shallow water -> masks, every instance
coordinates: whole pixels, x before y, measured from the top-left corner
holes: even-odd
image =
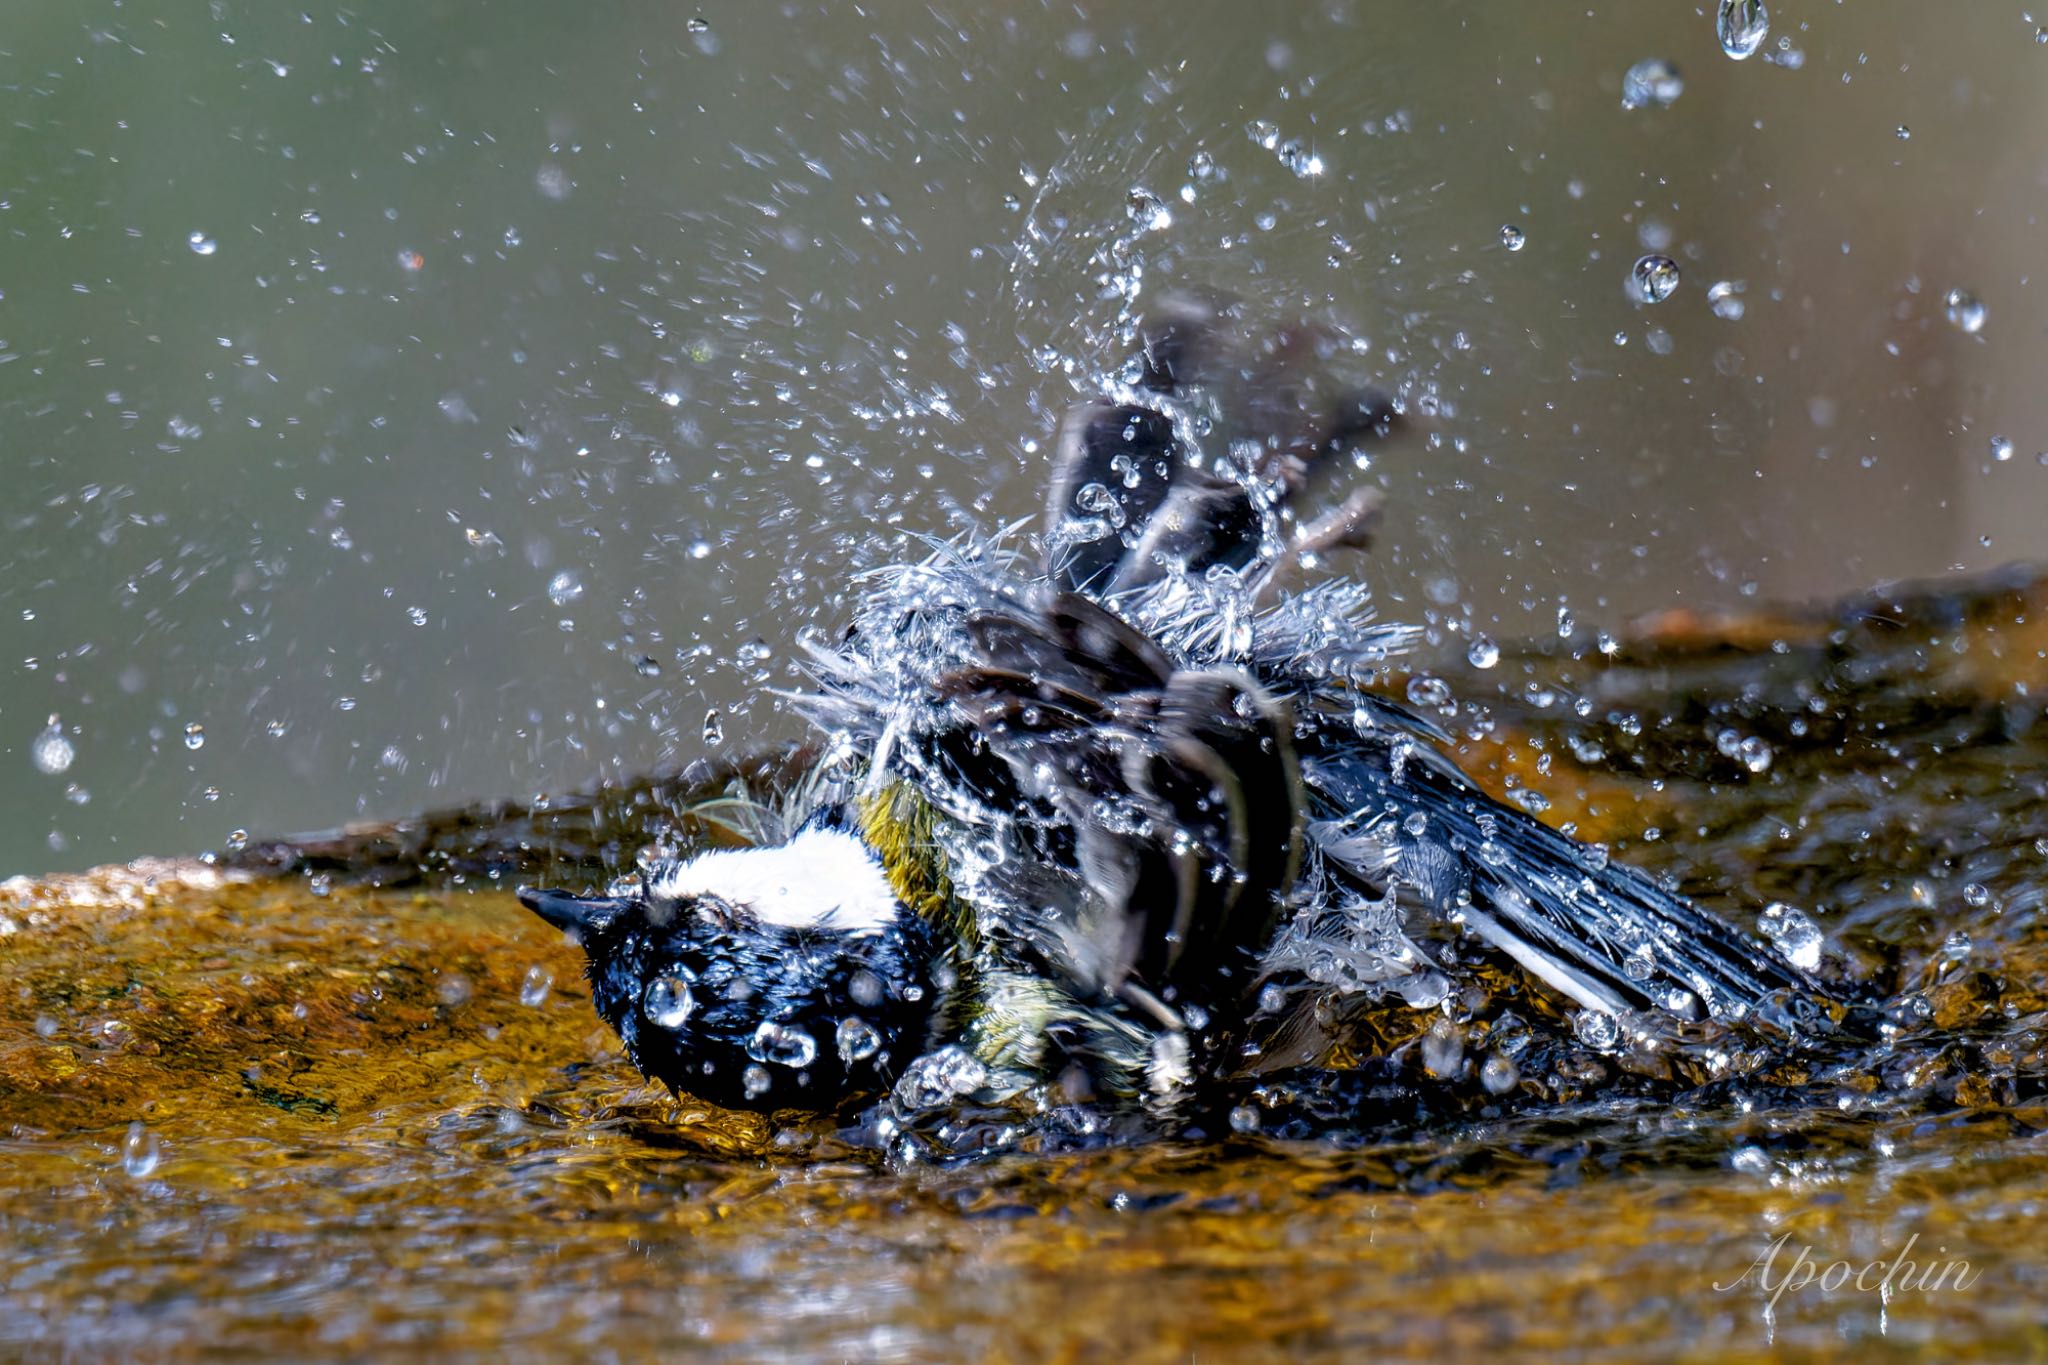
[[[2042,1216],[2048,1205],[2048,960],[2039,908],[2048,857],[2041,582],[2021,576],[1738,621],[1658,620],[1613,649],[1518,654],[1455,682],[1466,758],[1497,786],[1537,791],[1548,816],[1676,876],[1730,914],[1783,895],[1813,911],[1844,974],[1874,984],[1893,1024],[1886,1036],[1691,1090],[1634,1091],[1596,1079],[1504,1108],[1453,1094],[1438,1104],[1408,1049],[1376,1069],[1269,1095],[1261,1134],[1077,1148],[1012,1131],[1008,1151],[941,1162],[888,1160],[831,1121],[720,1115],[643,1085],[590,1011],[577,953],[513,902],[504,885],[569,861],[616,866],[663,813],[726,775],[706,770],[589,800],[492,807],[221,856],[0,885],[0,1120],[0,1349],[37,1357],[639,1354],[676,1345],[734,1357],[1027,1358],[1113,1351],[1136,1359],[1567,1352],[1597,1358],[1920,1354],[2002,1361],[2048,1354]],[[1770,745],[1769,764],[1729,743],[1731,726]]]

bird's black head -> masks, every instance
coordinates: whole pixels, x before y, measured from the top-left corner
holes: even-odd
[[[522,887],[521,903],[577,939],[584,950],[596,1010],[617,1033],[636,1067],[675,1090],[730,1108],[834,1110],[848,1099],[885,1091],[904,1066],[923,1051],[935,1001],[932,974],[936,947],[930,927],[906,910],[838,923],[830,912],[809,923],[778,922],[744,902],[711,893],[677,894],[660,875],[630,896],[590,896]]]

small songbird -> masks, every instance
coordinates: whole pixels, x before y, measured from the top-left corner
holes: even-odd
[[[1424,1012],[1454,1004],[1474,963],[1489,962],[1578,1014],[1580,1037],[1608,1051],[1663,1022],[1738,1017],[1771,1000],[1819,994],[1805,970],[1650,879],[1485,794],[1446,757],[1431,722],[1361,687],[1413,641],[1412,629],[1375,621],[1367,587],[1347,577],[1288,587],[1368,536],[1378,504],[1358,493],[1311,517],[1311,494],[1403,419],[1376,390],[1321,390],[1311,368],[1331,338],[1303,327],[1248,345],[1229,307],[1178,297],[1153,312],[1114,396],[1078,407],[1062,424],[1037,553],[998,537],[935,542],[919,560],[869,574],[851,628],[835,647],[810,646],[814,688],[794,700],[825,735],[809,772],[760,816],[761,841],[661,864],[602,895],[522,888],[521,902],[581,941],[597,1007],[645,1075],[727,1107],[827,1110],[893,1090],[903,1104],[1016,1093],[1057,1079],[1104,1102],[1168,1110],[1209,1083],[1312,1062],[1344,1042],[1331,998],[1364,998]]]

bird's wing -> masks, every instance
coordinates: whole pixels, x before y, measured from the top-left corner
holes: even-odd
[[[1302,801],[1289,709],[1242,672],[1222,669],[1163,671],[1155,648],[1096,603],[1059,593],[1042,612],[981,613],[972,624],[978,658],[938,680],[962,725],[939,743],[953,752],[949,765],[985,794],[985,804],[1007,809],[1033,854],[1015,872],[1043,896],[1047,859],[1071,869],[1070,894],[1056,905],[1026,904],[1007,894],[1013,931],[1082,993],[1110,997],[1133,985],[1155,995],[1209,1000],[1249,987],[1258,950],[1271,938],[1283,896],[1299,868]]]
[[[1630,868],[1489,797],[1435,750],[1404,736],[1384,745],[1321,742],[1303,762],[1304,778],[1320,804],[1344,817],[1313,828],[1323,833],[1322,851],[1340,865],[1354,867],[1374,886],[1392,878],[1585,1009],[1613,1014],[1656,1007],[1686,1014],[1693,999],[1715,1018],[1742,1012],[1781,992],[1818,993],[1818,984],[1780,954]],[[1349,831],[1355,846],[1340,849],[1336,835]]]

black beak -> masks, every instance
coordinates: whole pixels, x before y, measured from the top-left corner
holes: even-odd
[[[559,890],[520,886],[515,893],[521,904],[551,924],[565,931],[580,932],[603,927],[631,906],[630,900],[606,896],[584,896]]]

